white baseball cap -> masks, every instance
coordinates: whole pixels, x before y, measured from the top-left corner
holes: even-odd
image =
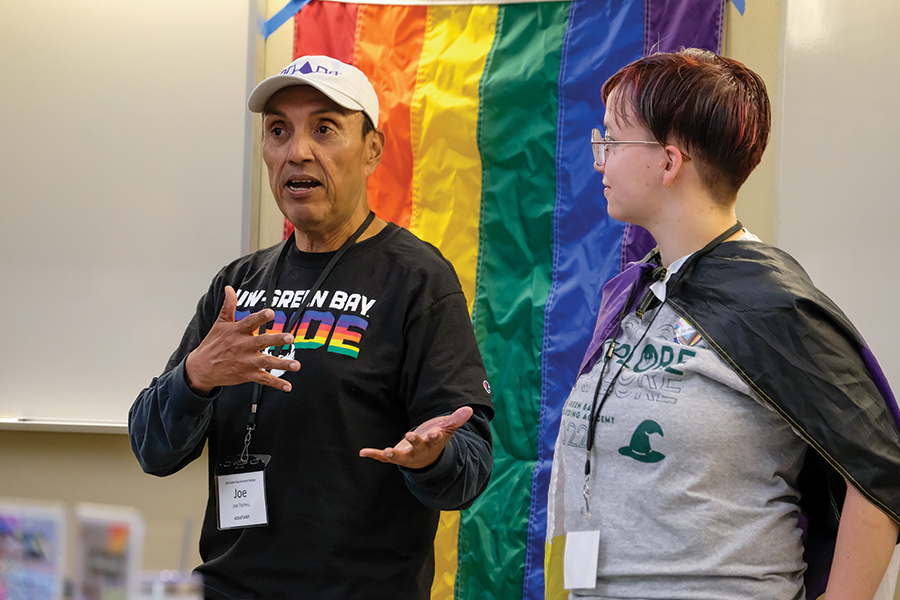
[[[276,92],[286,87],[298,85],[308,85],[314,87],[342,107],[363,112],[378,126],[379,106],[377,94],[366,76],[359,69],[330,57],[314,55],[300,57],[290,64],[278,75],[270,77],[259,83],[251,93],[248,102],[248,107],[252,112],[259,113],[263,112],[268,101]]]

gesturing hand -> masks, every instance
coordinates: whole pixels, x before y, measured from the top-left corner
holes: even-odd
[[[300,367],[300,362],[282,359],[261,353],[267,347],[293,344],[293,338],[289,333],[254,335],[260,326],[274,319],[274,313],[270,308],[254,313],[238,322],[234,319],[237,302],[236,294],[232,286],[226,286],[223,305],[215,323],[201,344],[187,356],[185,368],[188,384],[196,392],[206,396],[215,387],[251,382],[257,382],[286,392],[291,390],[290,383],[267,373],[267,368],[285,371],[297,371]]]
[[[423,468],[433,463],[440,455],[458,428],[468,421],[473,413],[472,407],[463,407],[458,409],[453,414],[433,418],[421,424],[413,431],[407,432],[404,437],[396,446],[382,450],[367,448],[360,450],[359,455],[377,460],[382,462],[395,464],[409,468]]]

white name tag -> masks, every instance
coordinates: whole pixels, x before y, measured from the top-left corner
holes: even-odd
[[[594,589],[597,584],[598,558],[599,553],[600,531],[583,531],[581,532],[567,532],[564,559],[564,589]]]
[[[265,464],[259,461],[252,465],[235,467],[231,460],[220,464],[216,474],[217,490],[218,528],[225,529],[265,526],[268,524],[265,484]]]

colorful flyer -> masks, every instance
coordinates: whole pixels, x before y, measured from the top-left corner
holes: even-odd
[[[144,523],[137,510],[125,507],[88,504],[79,504],[75,510],[77,524],[74,551],[75,558],[74,593],[75,600],[125,600],[138,597],[140,580],[144,533]]]
[[[0,499],[0,600],[60,600],[63,596],[64,583],[65,509],[62,505]]]

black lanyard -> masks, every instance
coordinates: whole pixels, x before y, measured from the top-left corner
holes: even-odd
[[[620,367],[611,380],[598,404],[599,391],[605,375],[606,370],[614,354],[617,339],[621,332],[621,325],[635,296],[639,284],[642,278],[635,279],[627,298],[618,316],[616,325],[611,333],[612,340],[606,354],[599,378],[594,392],[589,420],[586,444],[587,453],[585,467],[585,476],[590,475],[590,455],[596,435],[596,427],[603,407],[616,383],[619,376],[634,354],[636,350],[651,328],[660,311],[656,312],[640,338],[633,346],[629,354],[622,362]],[[707,254],[724,241],[742,229],[742,224],[738,222],[709,243],[705,247],[691,255],[674,276],[675,280],[668,285],[667,297],[672,295],[676,286],[700,258]],[[637,308],[641,311],[638,317],[642,319],[644,310],[648,310],[650,303],[649,296],[656,297],[649,288],[646,295]],[[668,272],[661,266],[653,270],[652,277],[653,281],[662,281]]]
[[[350,248],[368,227],[375,218],[375,213],[370,211],[366,219],[360,226],[342,245],[333,255],[318,278],[305,296],[301,305],[286,324],[282,332],[292,332],[294,328],[298,326],[303,313],[333,268],[346,251]],[[289,237],[285,242],[271,274],[267,290],[264,309],[270,306],[278,280],[281,274],[286,257],[291,245],[295,241]],[[260,326],[259,333],[264,334],[268,322]]]
[[[354,244],[375,218],[375,213],[370,211],[363,223],[342,245],[333,255],[313,285],[307,292],[302,303],[283,328],[283,332],[293,333],[293,329],[298,327],[303,314],[331,271],[346,251]],[[269,280],[263,310],[271,307],[274,292],[283,269],[285,260],[290,248],[295,242],[293,236],[285,240]],[[262,384],[254,383],[252,402],[241,460],[245,462],[249,454],[249,446],[261,397]],[[268,322],[260,326],[259,333],[264,335]]]

